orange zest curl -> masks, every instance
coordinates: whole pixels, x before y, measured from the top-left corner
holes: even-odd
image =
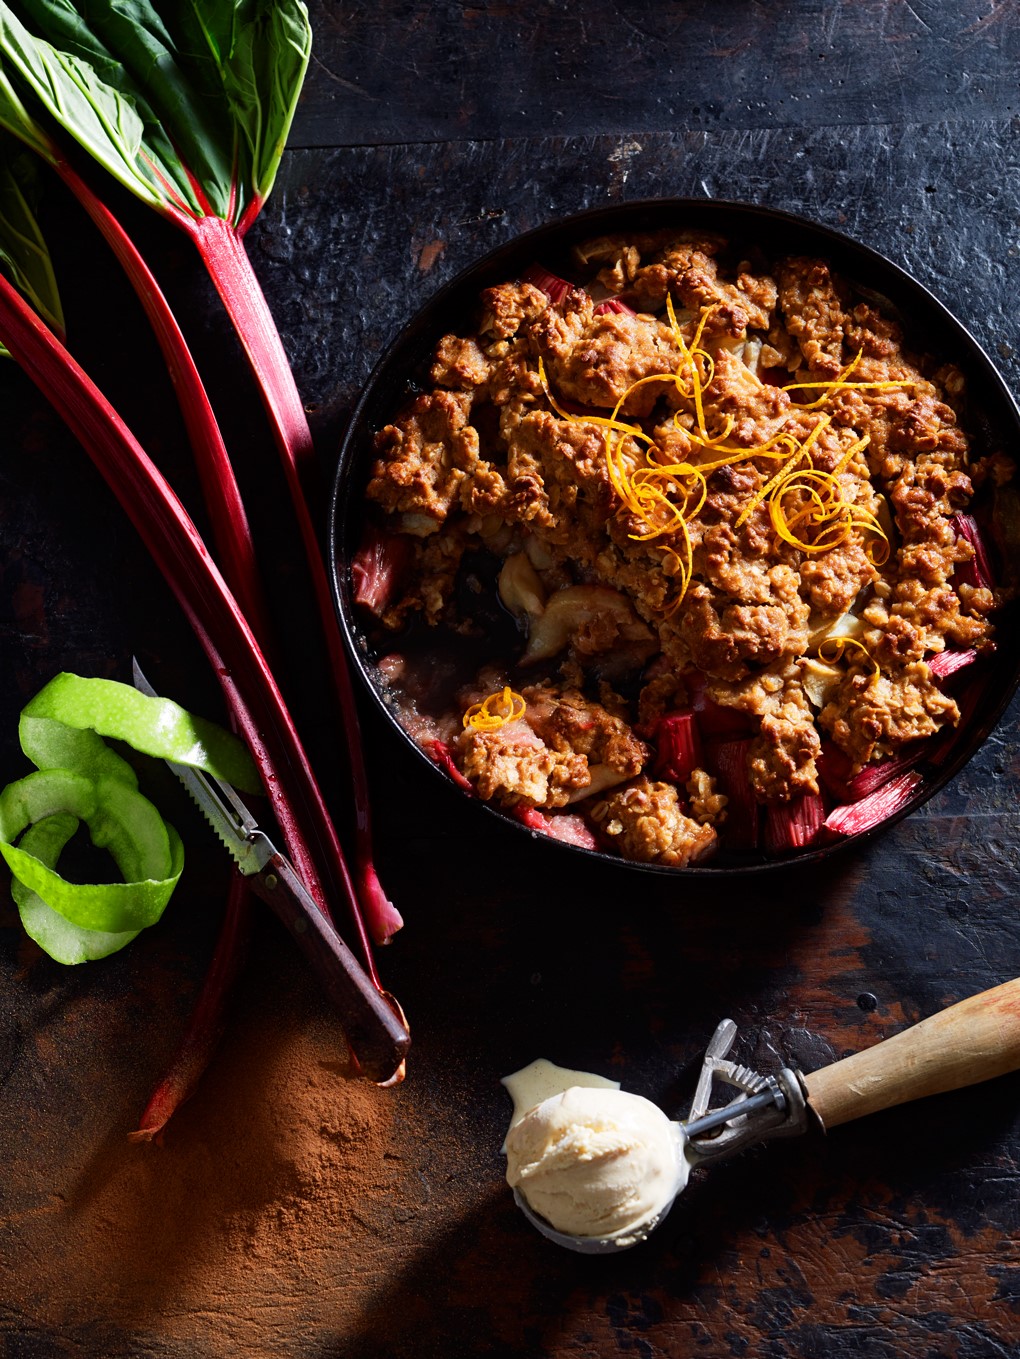
[[[872,668],[872,682],[880,676],[881,668],[864,645],[856,639],[846,636],[831,636],[826,638],[818,645],[817,654],[820,660],[830,664],[835,664],[844,659],[850,659],[846,657],[847,648],[852,648],[862,654]]]
[[[520,719],[528,709],[523,697],[507,686],[500,691],[496,691],[479,703],[472,704],[463,715],[463,725],[465,729],[469,728],[481,733],[495,732],[507,723]]]
[[[693,546],[689,529],[708,499],[708,475],[721,468],[752,460],[780,463],[779,467],[749,499],[735,521],[739,529],[759,506],[766,506],[775,537],[808,554],[826,553],[858,531],[868,538],[864,551],[874,566],[886,562],[891,551],[887,535],[872,512],[848,499],[840,476],[870,441],[867,435],[846,448],[832,472],[815,467],[811,451],[834,418],[820,409],[832,396],[846,390],[892,390],[917,385],[907,381],[850,381],[862,360],[863,350],[832,380],[792,383],[781,390],[821,389],[821,395],[808,403],[794,403],[794,412],[819,410],[817,424],[803,440],[785,428],[786,416],[766,442],[750,448],[726,444],[737,422],[726,415],[722,430],[709,431],[703,396],[715,376],[715,359],[701,344],[707,323],[719,304],[703,308],[689,344],[685,339],[669,294],[665,312],[681,360],[674,371],[647,375],[633,382],[618,400],[609,417],[569,413],[553,396],[541,357],[537,374],[554,413],[569,422],[596,425],[604,430],[604,458],[609,481],[622,509],[637,522],[631,540],[652,543],[663,552],[664,572],[677,582],[678,592],[664,612],[668,618],[680,607],[693,578]],[[673,387],[685,406],[673,414],[674,427],[696,448],[708,455],[705,461],[662,463],[662,452],[641,426],[620,414],[634,392],[653,383]],[[749,369],[749,381],[761,382]]]
[[[887,536],[872,511],[847,500],[839,475],[849,464],[855,454],[867,446],[870,436],[865,436],[850,447],[832,472],[815,469],[810,463],[805,467],[793,465],[801,460],[795,459],[764,489],[771,492],[768,507],[773,530],[778,538],[809,554],[820,554],[845,542],[855,529],[871,536],[864,550],[872,564],[880,565],[888,558],[890,547]],[[809,439],[802,448],[802,454],[807,450]]]
[[[810,448],[831,421],[831,417],[823,414],[809,436],[801,443],[789,435],[782,435],[777,442],[784,444],[793,454],[784,465],[751,499],[742,511],[736,522],[738,527],[742,526],[756,507],[768,496],[780,490],[802,461],[807,458],[808,469],[814,470],[810,461]]]
[[[810,410],[823,405],[830,396],[845,390],[897,390],[918,384],[907,380],[861,381],[847,381],[848,376],[855,371],[864,356],[862,348],[850,363],[839,374],[835,379],[810,382],[799,382],[786,385],[781,389],[787,392],[804,389],[822,390],[821,396],[808,403],[798,405],[801,410]]]

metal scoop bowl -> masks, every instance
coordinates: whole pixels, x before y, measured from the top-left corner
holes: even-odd
[[[674,1196],[662,1210],[638,1227],[626,1229],[620,1233],[603,1238],[568,1234],[557,1230],[541,1216],[533,1211],[518,1189],[513,1190],[514,1200],[528,1221],[545,1237],[556,1244],[576,1253],[605,1255],[616,1254],[644,1241],[665,1218],[682,1190],[682,1184]]]

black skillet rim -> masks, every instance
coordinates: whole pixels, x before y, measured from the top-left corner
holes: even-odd
[[[781,253],[820,253],[853,283],[886,296],[902,313],[908,338],[922,332],[921,351],[951,360],[966,373],[969,405],[983,412],[994,440],[1020,446],[1020,408],[990,357],[968,329],[927,287],[887,257],[828,226],[782,210],[734,201],[680,198],[639,200],[592,209],[557,219],[519,235],[486,254],[440,288],[396,335],[375,365],[352,412],[340,446],[329,511],[328,563],[334,604],[350,660],[379,712],[420,760],[452,790],[456,786],[398,722],[372,678],[351,599],[352,512],[360,501],[351,493],[364,478],[372,431],[406,397],[410,376],[440,336],[469,314],[482,288],[516,275],[534,261],[553,268],[556,256],[580,239],[620,230],[647,230],[670,225],[713,230],[749,246],[782,240]],[[1001,613],[996,634],[998,646],[982,695],[981,716],[934,777],[927,778],[902,808],[869,830],[791,856],[677,868],[629,861],[605,852],[567,844],[527,828],[494,805],[464,794],[463,803],[534,841],[618,868],[683,878],[716,879],[771,873],[819,864],[877,837],[942,791],[980,749],[1004,713],[1020,681],[1020,628],[1006,626]]]

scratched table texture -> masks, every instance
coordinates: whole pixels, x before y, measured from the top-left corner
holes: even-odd
[[[820,1066],[1020,972],[1020,765],[1015,704],[985,747],[941,795],[870,845],[817,869],[707,886],[598,866],[470,816],[365,706],[382,876],[408,923],[379,965],[410,1015],[415,1041],[406,1083],[383,1096],[395,1109],[383,1207],[362,1215],[291,1310],[275,1308],[269,1269],[261,1321],[234,1347],[230,1297],[207,1303],[199,1328],[183,1326],[194,1301],[153,1279],[150,1303],[128,1319],[113,1306],[126,1260],[113,1240],[89,1299],[70,1297],[80,1271],[44,1268],[70,1231],[75,1179],[97,1158],[162,1155],[122,1140],[174,1046],[210,955],[225,869],[198,820],[173,804],[192,849],[189,879],[158,928],[107,962],[65,971],[31,954],[9,904],[0,909],[0,1163],[10,1171],[55,1156],[47,1204],[29,1199],[24,1178],[0,1169],[0,1258],[6,1281],[38,1273],[49,1282],[0,1296],[0,1353],[13,1359],[208,1359],[228,1353],[301,1359],[556,1355],[978,1357],[1020,1355],[1020,1075],[758,1152],[698,1176],[652,1241],[615,1259],[576,1258],[543,1241],[514,1209],[498,1152],[510,1108],[498,1078],[538,1056],[611,1075],[679,1115],[690,1098],[704,1042],[724,1015],[739,1023],[738,1058],[761,1069]],[[1011,0],[678,4],[407,3],[312,5],[316,50],[279,184],[249,243],[312,418],[326,484],[355,396],[386,343],[445,280],[521,230],[602,203],[659,196],[724,197],[788,209],[845,231],[906,267],[956,312],[1018,389],[1020,289],[1020,8]],[[136,650],[162,690],[203,711],[219,712],[215,684],[139,540],[78,448],[17,370],[1,373],[6,437],[0,468],[0,752],[4,781],[22,773],[15,718],[26,699],[59,669],[126,678]],[[350,816],[317,644],[274,455],[222,316],[182,238],[125,204],[206,368],[242,476],[286,643],[285,680],[345,830]],[[204,523],[179,419],[135,305],[74,208],[52,190],[45,207],[76,348]],[[317,1014],[318,996],[271,922],[261,919],[244,991],[285,1016]],[[224,1073],[217,1067],[191,1103],[216,1100]]]

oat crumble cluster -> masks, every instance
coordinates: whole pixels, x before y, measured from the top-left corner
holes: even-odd
[[[537,268],[483,292],[475,324],[439,340],[426,389],[378,432],[367,496],[373,521],[354,563],[355,596],[387,641],[381,671],[414,738],[462,783],[544,833],[646,862],[681,867],[724,849],[786,852],[816,841],[832,808],[854,801],[854,778],[928,743],[961,719],[949,674],[992,648],[990,615],[1000,603],[969,508],[976,486],[1009,480],[1013,466],[998,452],[973,453],[959,421],[966,389],[960,369],[906,353],[898,324],[814,258],[742,258],[720,237],[680,231],[599,238],[577,247],[574,285]],[[410,623],[456,638],[484,632],[459,581],[484,558],[503,608],[518,620],[518,649],[474,668],[442,711],[430,710],[400,642]],[[494,701],[505,685],[517,696],[504,721]],[[487,702],[485,730],[463,717]]]

